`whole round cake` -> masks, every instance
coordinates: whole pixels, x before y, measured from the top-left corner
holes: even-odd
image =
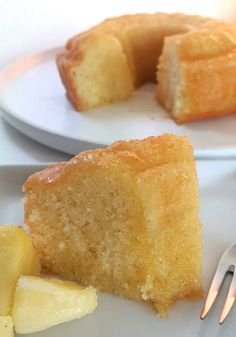
[[[232,113],[236,111],[236,28],[226,23],[209,18],[179,14],[171,14],[158,13],[154,14],[146,14],[128,15],[106,20],[93,28],[70,39],[67,43],[64,51],[57,56],[56,61],[63,82],[66,88],[68,98],[78,111],[88,110],[96,107],[123,100],[129,97],[135,89],[146,82],[157,81],[157,101],[179,123],[195,120],[221,116]]]

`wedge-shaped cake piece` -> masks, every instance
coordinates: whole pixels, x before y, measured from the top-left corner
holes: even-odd
[[[46,329],[55,325],[81,317],[90,313],[95,309],[97,302],[96,290],[92,287],[84,288],[73,282],[59,280],[54,278],[43,278],[32,276],[22,276],[17,283],[12,314],[13,319],[16,332],[21,334],[34,332]]]
[[[127,297],[151,301],[155,304],[161,315],[165,315],[168,307],[178,299],[185,298],[195,298],[201,296],[201,246],[200,225],[198,217],[199,204],[198,193],[198,185],[192,147],[186,138],[172,135],[165,135],[158,137],[150,137],[143,140],[120,141],[107,148],[83,152],[75,157],[71,161],[49,166],[48,168],[31,176],[24,185],[25,197],[25,222],[30,227],[32,239],[40,257],[41,263],[46,270],[100,289]]]
[[[0,316],[0,337],[14,337],[13,322],[11,317],[9,316]]]
[[[16,283],[18,279],[22,274],[29,275],[35,275],[39,274],[40,270],[40,266],[39,261],[32,244],[30,237],[26,233],[24,229],[16,226],[12,226],[2,225],[0,228],[0,316],[6,316],[10,313],[12,305],[15,288]]]

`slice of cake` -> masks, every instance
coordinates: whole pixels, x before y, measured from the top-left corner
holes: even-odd
[[[186,138],[172,135],[165,135],[158,137],[150,137],[143,140],[119,141],[107,148],[82,152],[70,161],[53,165],[29,177],[23,188],[26,193],[25,202],[25,222],[31,230],[31,237],[40,257],[41,263],[45,270],[65,277],[71,280],[78,280],[85,285],[91,285],[103,291],[113,292],[125,297],[152,301],[162,316],[166,314],[168,307],[178,299],[187,298],[197,298],[201,296],[201,246],[200,225],[198,217],[199,204],[198,193],[198,186],[192,147]]]

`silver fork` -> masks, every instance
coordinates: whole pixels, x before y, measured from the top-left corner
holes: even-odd
[[[233,273],[233,276],[229,290],[224,306],[219,319],[219,324],[223,324],[233,306],[236,299],[236,273],[235,269],[236,265],[236,242],[232,243],[225,251],[222,256],[219,262],[214,276],[201,314],[201,319],[204,319],[207,315],[213,304],[219,292],[221,286],[227,273],[229,272]]]

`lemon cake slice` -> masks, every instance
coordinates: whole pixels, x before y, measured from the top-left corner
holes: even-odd
[[[82,152],[70,161],[52,165],[45,169],[30,176],[23,187],[25,194],[25,223],[29,226],[33,243],[38,253],[43,267],[46,271],[63,276],[71,280],[77,280],[86,285],[91,285],[103,291],[113,292],[125,297],[152,301],[162,316],[166,315],[168,307],[180,298],[201,298],[201,228],[198,217],[199,206],[198,185],[192,148],[187,138],[171,135],[164,135],[159,137],[150,137],[143,140],[119,141],[105,149],[100,149]]]

